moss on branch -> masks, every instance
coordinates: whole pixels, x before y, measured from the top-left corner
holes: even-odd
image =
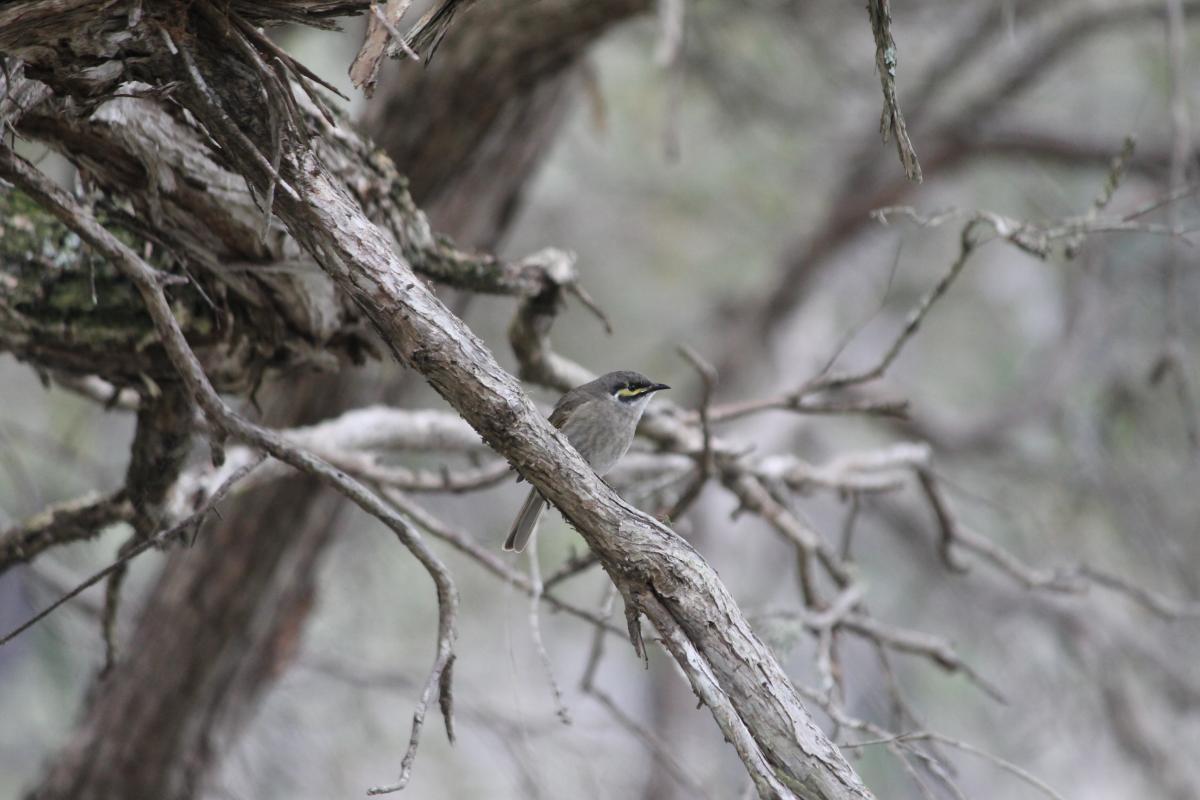
[[[149,317],[136,291],[107,261],[89,248],[72,232],[17,190],[0,190],[0,352],[8,352],[40,369],[78,375],[98,375],[119,386],[145,386],[148,379],[156,383],[174,380],[174,373],[162,350]],[[225,313],[210,304],[197,286],[180,275],[180,285],[171,287],[174,312],[196,348],[217,355],[226,349]],[[148,254],[157,267],[170,274],[169,257],[134,233],[109,220],[105,224],[126,244]]]

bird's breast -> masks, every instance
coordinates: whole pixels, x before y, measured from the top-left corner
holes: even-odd
[[[609,416],[602,413],[595,418],[584,420],[571,419],[562,428],[569,441],[599,475],[604,475],[623,457],[629,448],[633,437],[634,424],[615,415],[607,419],[601,417]]]

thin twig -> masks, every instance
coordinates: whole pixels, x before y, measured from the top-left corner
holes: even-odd
[[[527,594],[531,594],[534,588],[526,575],[514,569],[492,549],[480,545],[467,533],[450,527],[401,492],[382,485],[380,490],[385,499],[403,514],[432,536],[446,542],[500,579],[512,584]],[[604,630],[608,634],[622,637],[626,635],[625,631],[592,613],[550,593],[550,586],[547,580],[540,598],[556,610],[567,613]]]
[[[529,576],[532,589],[530,593],[529,618],[531,637],[551,689],[557,715],[564,725],[571,725],[571,717],[564,701],[561,689],[555,676],[552,663],[545,647],[541,632],[539,611],[543,590],[538,552],[536,531],[529,549]]]
[[[846,374],[833,374],[816,380],[804,388],[805,393],[838,389],[872,381],[882,376],[900,354],[907,343],[916,333],[932,308],[946,293],[964,269],[971,255],[979,245],[975,235],[976,222],[972,221],[965,226],[960,237],[960,247],[958,256],[944,275],[922,298],[910,312],[900,333],[892,342],[880,360],[872,367],[862,372]]]
[[[993,699],[1007,705],[1007,700],[1001,690],[983,677],[957,654],[949,642],[937,636],[886,624],[864,614],[850,614],[840,623],[848,630],[863,637],[875,640],[896,651],[927,658],[948,672],[960,673]]]
[[[199,70],[191,53],[186,47],[178,47],[165,28],[160,28],[161,34],[170,51],[180,57],[184,66],[184,73],[196,91],[198,99],[208,108],[217,123],[249,153],[257,165],[261,169],[285,191],[292,200],[299,202],[300,198],[295,189],[279,175],[270,162],[222,108],[220,101],[207,84]]]
[[[1027,564],[1015,555],[976,531],[951,520],[951,524],[942,528],[942,549],[955,546],[978,557],[1026,588],[1060,594],[1083,595],[1094,585],[1122,595],[1161,619],[1169,621],[1200,618],[1200,602],[1178,600],[1136,585],[1125,579],[1083,563],[1047,569],[1038,569]],[[930,471],[927,476],[940,498],[939,491]],[[914,467],[920,475],[920,467]]]
[[[932,471],[927,464],[914,467],[921,489],[936,519],[940,535],[938,551],[943,563],[952,572],[965,573],[968,568],[954,558],[953,545],[958,538],[957,523],[941,491]]]
[[[209,512],[213,510],[229,490],[261,463],[261,459],[245,465],[227,479],[212,495],[200,509],[180,522],[135,545],[111,564],[96,572],[37,614],[0,638],[0,647],[6,644],[48,616],[64,604],[98,582],[122,568],[134,558],[149,549],[165,544],[175,537],[179,537],[202,523]]]
[[[604,653],[604,635],[603,628],[597,627],[593,632],[589,653],[580,681],[580,690],[586,693],[590,691],[594,685],[595,676]],[[598,618],[606,621],[611,619],[617,593],[616,586],[610,582],[605,585],[599,611]]]
[[[680,495],[673,505],[663,517],[667,520],[673,522],[681,517],[697,499],[716,469],[712,446],[712,434],[710,422],[711,403],[717,377],[715,368],[691,348],[686,345],[680,345],[677,350],[698,372],[702,381],[702,394],[699,415],[702,437],[702,448],[698,458],[698,473]]]
[[[884,107],[880,122],[880,133],[885,143],[894,135],[898,154],[908,180],[918,183],[922,182],[922,171],[914,148],[909,136],[897,96],[895,83],[897,66],[897,50],[891,31],[890,0],[868,0],[867,6],[876,47],[876,67],[880,77],[884,101]]]
[[[839,550],[840,556],[843,561],[853,561],[853,536],[856,530],[861,505],[860,492],[849,492],[848,506],[846,514],[843,520],[841,531],[841,544]]]
[[[1047,784],[1026,770],[1006,760],[963,741],[938,733],[927,731],[917,731],[891,735],[868,741],[840,743],[840,748],[855,749],[871,746],[926,740],[934,741],[944,745],[981,758],[1008,772],[1039,791],[1053,800],[1065,800],[1062,796]]]
[[[128,571],[128,564],[122,564],[109,575],[105,588],[103,605],[100,618],[101,637],[106,651],[100,673],[102,678],[109,673],[117,661],[116,624],[120,602],[121,590]],[[127,552],[129,546],[135,542],[137,538],[130,538],[118,553]]]
[[[599,563],[599,558],[593,553],[588,551],[578,556],[572,557],[546,579],[544,588],[548,591],[564,581],[582,573]]]
[[[613,335],[613,326],[607,315],[592,296],[581,284],[578,279],[566,283],[566,290],[578,299],[582,305],[594,315],[601,323],[608,335]]]
[[[342,99],[348,102],[350,99],[334,85],[321,77],[295,58],[237,13],[230,13],[229,18],[258,46],[275,58],[284,63],[288,71],[296,75],[299,82],[310,81],[335,94]]]

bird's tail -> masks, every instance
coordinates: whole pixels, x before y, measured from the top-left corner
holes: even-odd
[[[527,544],[535,529],[541,515],[548,505],[536,489],[531,490],[518,515],[503,546],[503,550],[521,552]]]

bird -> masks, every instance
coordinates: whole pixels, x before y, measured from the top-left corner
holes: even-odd
[[[548,421],[566,435],[567,439],[599,476],[605,475],[625,454],[631,445],[638,422],[655,393],[671,388],[666,384],[654,382],[635,371],[622,370],[610,372],[566,392],[552,410]],[[505,551],[522,552],[535,529],[539,519],[549,504],[536,489],[532,489],[516,517],[503,547]]]

